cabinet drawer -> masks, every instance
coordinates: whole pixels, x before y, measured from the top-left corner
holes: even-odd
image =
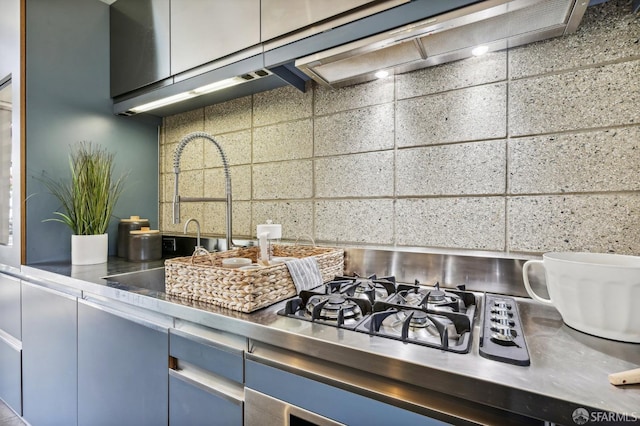
[[[20,280],[4,274],[0,274],[0,330],[2,330],[21,341],[21,297]]]
[[[235,400],[224,396],[208,389],[204,386],[177,375],[169,375],[169,425],[200,425],[209,424],[232,425],[243,425],[243,400]]]
[[[208,340],[198,336],[189,335],[178,330],[171,330],[170,335],[170,355],[178,360],[178,362],[183,361],[194,365],[215,374],[239,383],[244,383],[243,352],[235,348],[226,346],[220,343]]]

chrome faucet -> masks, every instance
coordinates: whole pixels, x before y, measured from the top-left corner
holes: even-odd
[[[231,249],[235,246],[232,240],[232,197],[230,172],[227,158],[221,146],[215,140],[212,136],[204,132],[194,132],[185,136],[179,143],[174,153],[174,157],[173,162],[175,178],[173,205],[173,224],[180,224],[180,202],[226,202],[226,241],[227,249]],[[182,153],[186,145],[192,141],[200,138],[208,140],[215,145],[221,157],[225,175],[226,185],[225,190],[226,194],[226,198],[188,197],[181,197],[179,194],[179,176],[180,170],[179,166]],[[186,227],[189,221],[185,225],[185,233]]]

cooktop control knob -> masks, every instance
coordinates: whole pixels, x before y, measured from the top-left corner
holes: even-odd
[[[499,300],[494,302],[494,306],[501,309],[505,309],[510,310],[512,309],[512,305],[508,303],[504,300]]]
[[[480,355],[489,359],[521,366],[530,366],[530,359],[523,333],[521,321],[515,300],[508,296],[485,294],[484,313],[482,332],[479,351]]]

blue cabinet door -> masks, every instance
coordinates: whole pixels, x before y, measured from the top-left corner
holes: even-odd
[[[0,398],[7,404],[17,413],[22,415],[21,382],[21,350],[17,347],[7,340],[0,336]]]
[[[5,274],[0,273],[0,398],[19,414],[22,414],[22,410],[21,345],[21,295],[20,280]]]
[[[49,425],[61,425],[68,426],[77,425],[77,299],[73,296],[27,283],[22,281],[22,314],[23,416],[32,426]]]
[[[81,301],[78,305],[78,421],[80,425],[105,426],[115,425],[158,426],[168,424],[168,330],[158,326],[122,316],[117,312]]]

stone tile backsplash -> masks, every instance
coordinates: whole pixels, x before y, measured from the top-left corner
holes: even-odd
[[[394,149],[394,107],[393,102],[374,106],[336,113],[332,115],[318,117],[314,121],[314,153],[315,157],[390,149]]]
[[[496,138],[502,138],[506,137],[507,83],[498,83],[496,84],[476,86],[457,90],[398,101],[396,108],[396,142],[399,147],[422,145],[429,145]]]
[[[191,131],[211,132],[226,152],[231,168],[234,203],[233,232],[237,238],[255,238],[255,226],[268,220],[283,224],[283,239],[342,245],[366,245],[445,250],[473,250],[508,255],[536,254],[556,250],[611,252],[640,255],[640,32],[640,14],[630,14],[631,1],[613,0],[589,8],[576,34],[332,91],[310,83],[305,93],[286,87],[164,118],[161,134],[161,231],[181,234],[186,218],[197,217],[205,235],[225,235],[224,203],[184,203],[180,225],[171,223],[171,203],[174,183],[173,153],[180,139]],[[180,191],[182,195],[224,197],[223,169],[214,145],[202,140],[187,146],[181,160]]]
[[[605,65],[568,72],[513,81],[510,85],[509,96],[509,124],[511,136],[527,135],[583,129],[609,127],[628,124],[640,124],[640,82],[638,78],[640,74],[640,59],[625,62]]]
[[[504,140],[494,140],[468,143],[433,146],[398,150],[396,156],[396,188],[398,196],[451,195],[492,194],[504,194],[505,190],[506,156],[506,144]]]
[[[314,172],[315,184],[315,196],[319,198],[387,197],[394,196],[393,155],[393,150],[375,152],[316,159]]]

